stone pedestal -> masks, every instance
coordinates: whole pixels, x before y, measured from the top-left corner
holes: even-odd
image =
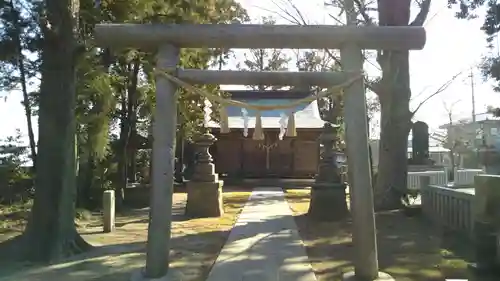
[[[333,149],[337,136],[337,129],[330,124],[326,124],[321,135],[320,140],[323,145],[323,151],[318,169],[318,174],[315,183],[312,185],[310,203],[308,214],[315,219],[327,221],[336,221],[341,220],[348,216],[349,212],[347,206],[345,189],[347,189],[341,178],[336,159],[336,155]]]
[[[500,229],[500,207],[498,203],[500,200],[500,175],[476,175],[474,182],[475,194],[473,207],[474,213],[474,227],[473,234],[476,257],[476,264],[471,265],[478,273],[491,274],[499,274],[500,270],[500,254],[498,251],[498,241]]]
[[[224,214],[223,205],[223,194],[222,189],[223,185],[223,181],[205,182],[194,182],[192,181],[187,184],[187,192],[188,196],[186,206],[186,214],[191,217],[219,217]]]
[[[217,139],[209,133],[205,133],[195,142],[197,149],[198,155],[191,181],[188,182],[186,186],[188,195],[185,212],[187,216],[200,218],[207,217],[218,217],[223,215],[223,200],[222,191],[223,181],[218,179],[218,174],[215,173],[215,166],[212,157],[209,152],[209,148]]]
[[[323,221],[338,221],[346,218],[349,214],[346,202],[345,184],[328,184],[324,185],[320,184],[314,184],[311,190],[310,206],[309,207],[308,214],[310,215],[315,219]]]

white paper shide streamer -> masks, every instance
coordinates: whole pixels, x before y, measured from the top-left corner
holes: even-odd
[[[285,136],[290,137],[296,137],[297,135],[295,120],[295,114],[294,110],[290,110],[287,112],[280,112],[279,127],[280,129],[278,138],[282,141]],[[254,132],[252,138],[255,140],[264,140],[264,130],[262,122],[262,112],[257,109],[255,119],[255,125]],[[243,122],[243,136],[248,137],[249,126],[250,118],[249,113],[247,108],[241,108],[241,114]],[[210,121],[211,106],[210,102],[205,102],[205,119]],[[223,129],[222,126],[223,124],[229,121],[225,121],[221,120],[221,132],[227,132],[230,130]],[[221,112],[221,119],[223,116],[225,120],[227,120],[227,113]],[[205,123],[207,127],[208,123]]]
[[[279,140],[282,140],[285,135],[287,129],[288,117],[284,112],[280,113],[280,118],[279,123],[280,127]]]
[[[204,124],[205,128],[207,128],[209,127],[209,123],[211,120],[211,115],[212,111],[211,106],[212,108],[212,103],[207,99],[205,99],[204,104]]]
[[[243,108],[241,109],[242,115],[244,128],[243,129],[243,135],[244,137],[248,137],[248,132],[249,118],[247,109]]]
[[[295,112],[292,110],[289,111],[289,112],[287,128],[286,132],[286,136],[289,137],[296,137],[297,135],[295,120]]]

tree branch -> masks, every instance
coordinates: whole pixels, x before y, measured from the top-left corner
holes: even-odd
[[[367,25],[374,25],[374,23],[372,19],[368,14],[368,10],[364,2],[365,1],[358,0],[354,0],[354,2],[358,9],[359,14],[362,16]]]
[[[447,89],[454,81],[457,77],[461,75],[463,71],[460,71],[460,72],[456,74],[450,79],[444,83],[432,94],[419,103],[415,110],[411,112],[411,117],[413,117],[420,108],[428,101],[437,95],[441,93]]]
[[[281,0],[281,2],[278,0],[272,0],[272,2],[279,10],[279,12],[273,11],[264,8],[260,8],[268,12],[271,12],[279,16],[283,19],[295,24],[300,25],[308,25],[307,19],[297,6],[293,2],[292,0]],[[365,20],[367,25],[371,25],[374,24],[372,19],[368,16],[368,9],[366,5],[363,0],[354,0],[357,7],[364,20]],[[371,91],[378,94],[378,82],[369,81],[366,77],[364,79],[366,87]],[[328,56],[332,60],[341,67],[342,67],[340,60],[331,50],[325,49],[324,51]],[[363,53],[364,60],[366,61],[379,70],[381,70],[379,66],[378,68],[374,63],[367,59],[366,55]],[[289,5],[296,15],[295,15],[282,6]],[[338,20],[339,24],[345,24],[340,21]],[[337,20],[334,16],[333,18]]]
[[[420,5],[420,10],[419,12],[413,21],[414,22],[411,22],[410,26],[423,26],[424,23],[427,18],[428,14],[429,14],[431,2],[433,0],[424,0]]]

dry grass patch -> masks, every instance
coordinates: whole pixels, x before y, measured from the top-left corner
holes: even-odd
[[[4,205],[0,204],[0,243],[13,237],[18,235],[19,233],[23,231],[31,208],[32,202],[31,200],[25,202],[17,203],[10,205]]]
[[[458,235],[448,234],[434,228],[428,224],[420,217],[407,217],[399,211],[380,213],[376,215],[378,245],[379,265],[382,271],[388,272],[399,281],[443,281],[447,278],[460,278],[469,279],[465,257],[470,258],[471,249],[467,248],[470,244],[460,239]],[[319,222],[308,219],[307,212],[309,205],[309,190],[287,190],[286,197],[289,204],[294,213],[296,222],[301,236],[304,241],[310,261],[319,281],[325,281],[340,280],[342,273],[353,269],[352,265],[353,253],[351,230],[351,222],[347,220],[337,223]]]
[[[80,232],[85,239],[92,244],[101,246],[88,253],[72,258],[72,261],[54,266],[29,270],[4,277],[10,280],[24,280],[28,281],[45,280],[63,281],[67,280],[82,281],[122,281],[127,279],[132,271],[144,266],[145,260],[145,248],[147,237],[148,209],[130,211],[116,216],[116,230],[111,233],[102,233],[102,224],[99,217],[94,216],[91,220],[80,223]],[[186,198],[186,193],[175,193],[173,199],[174,203],[170,254],[171,266],[181,276],[183,281],[200,281],[205,279],[225,242],[231,229],[249,196],[250,192],[226,188],[224,194],[224,205],[225,215],[219,218],[191,219],[182,216]],[[0,281],[5,279],[0,277]]]

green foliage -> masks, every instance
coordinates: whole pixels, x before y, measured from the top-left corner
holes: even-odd
[[[116,181],[120,174],[118,163],[127,162],[131,155],[136,155],[138,168],[145,175],[150,162],[150,153],[130,149],[131,136],[135,133],[146,138],[150,135],[155,105],[155,86],[153,74],[156,53],[136,49],[114,50],[99,48],[93,42],[93,32],[96,24],[105,22],[118,23],[242,23],[249,20],[245,10],[235,0],[169,0],[165,1],[151,0],[124,1],[114,0],[100,1],[100,6],[96,8],[94,0],[81,0],[77,38],[80,45],[77,52],[76,115],[79,170],[78,180],[79,194],[92,197],[93,192],[101,193],[102,189],[113,188],[111,183]],[[41,52],[44,41],[41,28],[45,23],[44,18],[45,3],[33,0],[0,0],[0,91],[12,92],[22,88],[20,65],[24,66],[28,89],[28,97],[25,103],[33,116],[37,114],[39,96],[38,81],[40,74]],[[201,132],[203,119],[203,97],[180,89],[178,104],[178,133],[188,140]],[[180,58],[180,67],[205,69],[216,64],[223,65],[230,56],[229,50],[197,49],[183,49]],[[218,88],[213,86],[202,86],[205,90],[217,92]],[[127,156],[122,157],[123,150]]]
[[[40,62],[37,55],[40,45],[40,38],[38,24],[32,13],[38,9],[38,5],[30,1],[10,0],[4,0],[0,2],[0,91],[5,91],[7,92],[20,89],[21,78],[21,74],[19,70],[20,64],[23,63],[26,71],[25,75],[28,80],[32,78],[36,77]],[[34,81],[28,81],[31,85]]]
[[[35,2],[19,0],[0,1],[0,91],[5,91],[8,95],[20,90],[23,98],[22,103],[28,127],[28,134],[30,149],[30,157],[35,164],[36,162],[36,145],[33,130],[32,116],[37,113],[36,107],[37,105],[34,93],[38,92],[28,88],[36,88],[35,83],[40,65],[39,55],[41,38],[38,26],[38,21],[35,16],[36,12],[39,11],[40,2]]]
[[[155,107],[155,86],[153,72],[156,53],[133,49],[119,51],[98,48],[92,44],[92,33],[96,23],[107,22],[148,23],[173,23],[194,22],[198,23],[243,22],[248,20],[245,10],[238,4],[231,0],[194,1],[176,0],[167,1],[145,0],[128,1],[101,1],[100,7],[96,9],[93,1],[81,1],[80,40],[85,47],[85,52],[80,59],[78,66],[78,82],[77,86],[78,100],[77,115],[79,127],[79,152],[81,165],[92,165],[96,172],[92,176],[101,178],[91,183],[97,187],[109,186],[109,181],[114,180],[122,173],[116,168],[116,162],[127,161],[128,156],[122,156],[125,146],[131,147],[132,135],[136,133],[146,138],[150,135]],[[178,104],[178,133],[188,140],[201,131],[203,114],[203,97],[180,89]],[[204,69],[211,65],[215,56],[225,58],[228,52],[224,50],[196,49],[183,49],[180,56],[180,66],[186,68],[197,68]],[[142,154],[138,165],[149,163]],[[126,149],[126,154],[141,154],[136,150]],[[209,91],[216,91],[217,87],[203,87]]]
[[[491,4],[497,1],[485,0],[448,0],[448,7],[457,7],[459,11],[455,14],[457,18],[465,19],[469,19],[477,17],[476,11],[486,3]]]
[[[297,68],[302,71],[314,71],[318,72],[331,71],[340,71],[340,66],[336,61],[332,59],[330,55],[321,51],[305,51],[297,54]],[[343,117],[343,96],[338,93],[333,93],[333,95],[318,100],[318,105],[322,119],[333,124],[342,124],[343,122],[342,115]],[[326,89],[319,89],[312,89],[317,91],[328,90]],[[338,132],[343,136],[343,128]]]
[[[27,149],[22,143],[22,135],[19,130],[18,130],[15,136],[11,136],[6,138],[7,139],[0,140],[0,178],[4,183],[11,184],[15,183],[18,180],[22,179],[26,177],[26,173],[22,166],[26,164]]]
[[[26,190],[17,188],[28,180],[30,179],[30,172],[25,165],[27,162],[27,147],[22,144],[22,134],[18,130],[16,134],[17,135],[8,137],[6,139],[0,140],[0,201],[6,200],[11,202],[17,194],[15,193],[21,193]]]
[[[248,20],[245,10],[234,1],[223,0],[203,1],[186,1],[176,0],[168,1],[145,0],[137,2],[109,1],[103,2],[97,11],[89,2],[82,3],[82,26],[86,26],[83,33],[90,38],[94,25],[103,20],[114,22],[130,22],[151,23],[155,22],[170,23],[193,22],[204,23],[243,22]],[[133,50],[127,50],[123,52],[113,52],[106,58],[103,50],[94,52],[96,62],[106,60],[105,65],[109,66],[107,73],[100,73],[108,76],[108,87],[114,96],[115,112],[111,112],[111,117],[117,118],[129,114],[137,115],[130,118],[137,122],[137,130],[144,135],[148,136],[152,120],[151,115],[154,108],[154,96],[155,92],[152,72],[155,62],[155,54]],[[179,132],[188,138],[197,133],[201,125],[203,100],[200,96],[181,90],[179,101]],[[187,68],[206,68],[213,63],[214,56],[224,56],[228,51],[201,49],[184,49],[181,54],[180,66]],[[136,88],[131,88],[131,63],[139,62],[139,71],[135,75],[139,81]],[[136,112],[124,112],[123,108],[116,109],[116,105],[124,105],[130,100],[130,91],[136,91],[132,107]],[[88,82],[81,78],[81,83],[88,86]],[[216,88],[204,87],[211,92]],[[94,93],[104,94],[93,89]],[[110,120],[111,124],[117,120]],[[100,116],[104,118],[105,113]]]
[[[448,0],[448,7],[458,7],[458,12],[456,13],[456,17],[462,19],[468,19],[477,18],[478,14],[477,13],[478,9],[482,7],[486,8],[486,14],[481,29],[487,36],[486,43],[489,48],[494,51],[484,58],[483,62],[480,66],[482,73],[485,78],[492,78],[498,83],[494,88],[495,91],[500,92],[500,57],[498,57],[500,46],[496,46],[492,43],[497,36],[500,29],[500,2],[489,0]],[[489,110],[495,115],[499,110],[499,109]]]

